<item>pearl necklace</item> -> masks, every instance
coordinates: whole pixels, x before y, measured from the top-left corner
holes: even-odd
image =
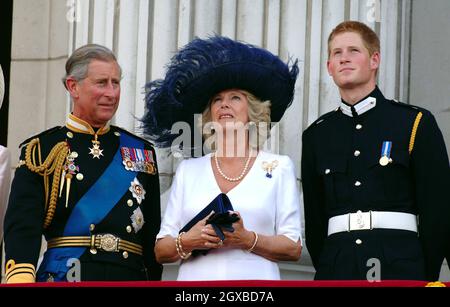
[[[215,164],[218,171],[221,176],[228,181],[232,182],[236,182],[241,180],[244,176],[246,173],[253,153],[251,148],[250,147],[249,155],[245,163],[243,170],[239,176],[234,178],[226,176],[223,171],[220,167],[219,162],[217,156],[217,152],[214,153]]]

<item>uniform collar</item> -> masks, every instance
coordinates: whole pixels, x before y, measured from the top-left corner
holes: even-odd
[[[347,103],[343,100],[341,98],[340,109],[342,113],[350,117],[354,117],[359,116],[367,112],[373,108],[377,105],[377,98],[383,97],[377,86],[371,93],[360,101],[353,105],[351,105]]]
[[[100,135],[107,133],[110,129],[110,125],[109,120],[104,126],[97,130],[97,132],[93,129],[91,125],[85,121],[77,117],[72,114],[69,114],[66,121],[66,127],[71,130],[75,132],[88,134],[95,135],[95,134]]]

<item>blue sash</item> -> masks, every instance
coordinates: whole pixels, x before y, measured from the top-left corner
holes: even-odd
[[[121,147],[130,147],[144,149],[144,143],[124,133],[120,135],[120,145],[110,164],[101,176],[76,204],[66,224],[63,236],[90,236],[89,228],[90,224],[97,224],[101,222],[127,191],[131,183],[136,176],[136,172],[125,170],[120,150]],[[71,268],[66,266],[69,259],[74,258],[78,259],[85,251],[87,247],[62,247],[48,249],[45,253],[43,262],[39,268],[37,276],[37,281],[46,281],[48,277],[47,273],[51,273],[55,281],[66,281],[66,273]]]

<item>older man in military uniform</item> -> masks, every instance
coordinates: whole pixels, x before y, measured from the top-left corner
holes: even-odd
[[[65,126],[52,128],[23,142],[20,162],[15,174],[5,220],[6,282],[12,283],[42,281],[91,280],[103,281],[122,280],[160,280],[162,268],[154,259],[154,241],[160,225],[160,204],[159,183],[155,153],[151,144],[122,129],[109,124],[119,105],[121,70],[113,53],[107,48],[97,45],[86,45],[76,50],[66,62],[66,76],[62,79],[73,100],[73,112],[68,117]],[[47,250],[38,271],[35,270],[40,252],[42,234],[47,239]]]
[[[306,227],[306,244],[317,272],[315,279],[340,279],[367,280],[392,279],[437,280],[449,238],[450,203],[449,198],[449,161],[442,135],[432,114],[424,109],[386,99],[376,85],[376,76],[380,61],[380,45],[378,37],[372,30],[362,23],[350,21],[339,24],[329,36],[329,49],[328,70],[339,89],[342,101],[339,108],[319,118],[303,133],[302,174]]]

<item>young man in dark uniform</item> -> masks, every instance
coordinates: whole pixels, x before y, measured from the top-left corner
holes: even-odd
[[[376,85],[376,76],[380,61],[380,45],[378,36],[363,23],[350,21],[339,24],[328,37],[328,70],[339,89],[342,100],[338,109],[322,116],[303,132],[302,174],[306,227],[306,244],[316,270],[316,279],[376,280],[380,279],[417,280],[437,280],[449,238],[450,203],[449,198],[449,161],[442,135],[432,114],[424,109],[386,99]]]
[[[66,76],[62,79],[73,100],[73,112],[69,115],[65,126],[52,128],[23,142],[19,166],[16,170],[5,220],[6,278],[7,283],[43,281],[58,281],[160,280],[162,268],[154,259],[154,242],[160,226],[160,194],[155,152],[151,144],[122,129],[108,124],[119,106],[121,70],[113,53],[107,48],[97,45],[86,45],[76,50],[66,62]],[[40,251],[42,234],[47,241],[47,250],[37,272],[36,268]]]

